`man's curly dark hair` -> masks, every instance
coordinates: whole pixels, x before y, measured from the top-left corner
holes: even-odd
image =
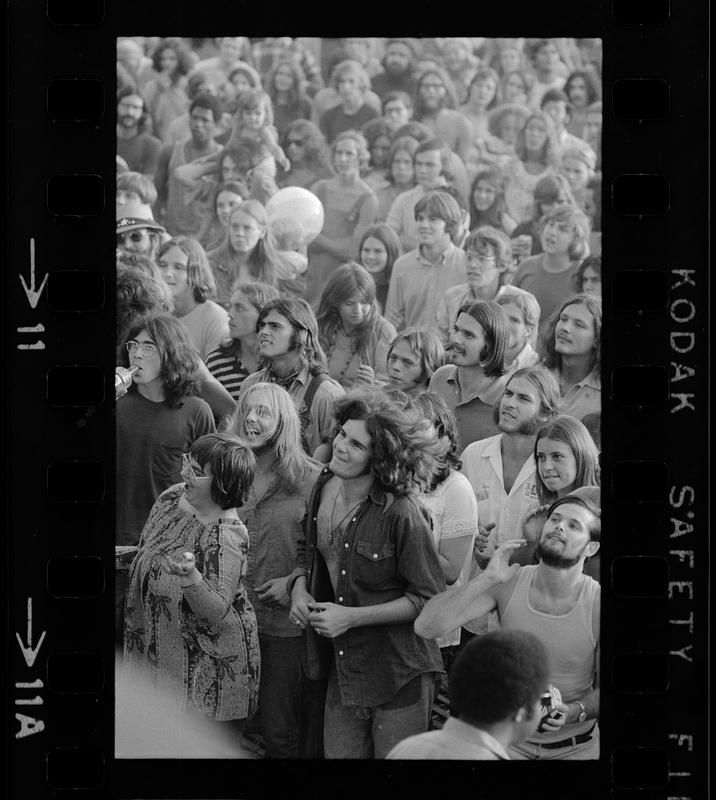
[[[371,438],[371,467],[375,478],[385,490],[400,497],[416,493],[427,488],[433,477],[442,448],[436,437],[426,434],[423,414],[412,403],[408,406],[401,405],[390,398],[381,389],[353,389],[335,403],[334,415],[337,431],[349,420],[363,421]]]

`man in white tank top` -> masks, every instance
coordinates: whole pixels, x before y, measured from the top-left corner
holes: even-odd
[[[584,487],[559,499],[550,507],[538,546],[539,564],[530,566],[508,565],[512,551],[526,543],[524,539],[509,540],[498,547],[484,572],[466,584],[432,597],[414,623],[415,632],[426,638],[438,637],[469,620],[496,609],[502,630],[518,629],[530,631],[542,641],[552,657],[551,683],[561,691],[562,699],[555,712],[542,721],[541,730],[509,750],[512,759],[596,759],[599,755],[599,733],[597,723],[599,708],[598,683],[600,588],[598,583],[583,573],[584,561],[599,550],[600,510],[593,500],[597,490]]]

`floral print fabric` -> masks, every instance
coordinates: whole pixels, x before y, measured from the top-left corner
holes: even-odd
[[[237,519],[221,520],[206,525],[178,505],[184,485],[176,485],[160,495],[153,507],[142,534],[139,550],[130,570],[125,619],[124,663],[127,670],[138,670],[150,675],[154,683],[174,700],[179,711],[193,710],[219,721],[245,718],[255,711],[258,695],[260,660],[256,616],[244,587],[248,542],[246,527]],[[183,552],[193,552],[197,569],[204,580],[192,588],[181,589],[178,577],[168,573],[163,567],[165,557],[179,558]]]

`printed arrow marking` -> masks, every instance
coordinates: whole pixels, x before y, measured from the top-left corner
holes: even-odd
[[[28,597],[27,606],[27,647],[23,642],[19,633],[16,632],[16,637],[24,658],[28,667],[32,667],[36,659],[47,632],[43,631],[37,644],[33,649],[32,644],[32,599]]]
[[[35,243],[34,237],[30,239],[30,286],[27,285],[23,276],[21,274],[19,277],[31,308],[35,309],[38,303],[41,294],[47,281],[48,274],[45,275],[38,291],[35,287]]]

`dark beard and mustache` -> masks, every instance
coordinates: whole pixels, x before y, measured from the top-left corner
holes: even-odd
[[[571,558],[564,557],[552,551],[543,549],[541,542],[537,547],[536,552],[538,559],[548,566],[558,569],[567,570],[577,565],[582,558],[587,546],[590,542],[587,542],[582,549],[579,554]]]

